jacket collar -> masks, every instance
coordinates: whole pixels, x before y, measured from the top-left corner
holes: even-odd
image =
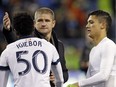
[[[58,40],[55,32],[53,31],[52,30],[52,35],[50,36],[52,36],[50,40],[51,43],[52,41],[53,40],[56,42],[58,42]],[[43,35],[35,29],[34,32],[34,36],[44,39],[45,39]]]
[[[34,30],[34,36],[38,37],[39,38],[45,39],[43,35],[35,29]]]
[[[54,45],[58,51],[58,41],[55,31],[54,33],[54,29],[52,32],[52,36],[50,40],[50,43]],[[34,32],[34,36],[39,37],[37,38],[45,39],[43,35],[35,29]]]

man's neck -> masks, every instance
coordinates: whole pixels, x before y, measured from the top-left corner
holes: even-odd
[[[51,35],[52,34],[47,34],[49,35],[44,35],[45,39],[48,41],[50,41]]]
[[[103,39],[104,38],[106,37],[106,34],[103,34],[97,38],[94,39],[94,45],[98,45]]]

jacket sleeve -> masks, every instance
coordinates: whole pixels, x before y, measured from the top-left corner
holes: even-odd
[[[67,81],[69,76],[68,75],[68,70],[66,66],[66,63],[64,55],[64,46],[62,42],[58,40],[58,53],[59,51],[60,60],[62,68],[63,73],[64,83]]]
[[[10,31],[9,31],[4,28],[3,29],[3,33],[5,37],[8,44],[9,44],[17,40],[17,38],[16,34],[10,26]]]

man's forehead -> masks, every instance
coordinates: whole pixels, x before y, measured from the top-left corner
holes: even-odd
[[[90,15],[88,19],[96,19],[97,17],[98,16],[92,15]]]
[[[52,17],[52,15],[50,14],[38,14],[34,16],[37,18],[46,18],[51,19]]]
[[[94,20],[98,20],[98,17],[94,15],[91,15],[89,16],[87,21]]]

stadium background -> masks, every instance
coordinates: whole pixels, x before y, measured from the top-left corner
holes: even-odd
[[[88,41],[86,37],[85,26],[86,24],[87,14],[92,11],[99,9],[104,10],[110,13],[112,17],[113,21],[112,27],[109,31],[108,33],[108,37],[112,39],[115,43],[116,41],[116,9],[115,0],[0,0],[0,53],[4,50],[7,44],[7,42],[6,42],[3,34],[2,33],[2,19],[5,11],[8,11],[6,12],[10,13],[10,17],[12,17],[12,14],[17,10],[28,10],[33,15],[36,9],[40,7],[48,7],[52,9],[55,13],[56,17],[56,25],[54,29],[57,33],[57,36],[63,41],[65,48],[66,63],[67,67],[69,70],[69,78],[68,82],[64,84],[64,87],[68,84],[85,78],[85,72],[81,69],[84,65],[81,63],[87,63],[88,59],[88,55],[90,50],[92,46],[88,43]],[[8,87],[12,87],[12,84],[10,83],[9,82]]]

